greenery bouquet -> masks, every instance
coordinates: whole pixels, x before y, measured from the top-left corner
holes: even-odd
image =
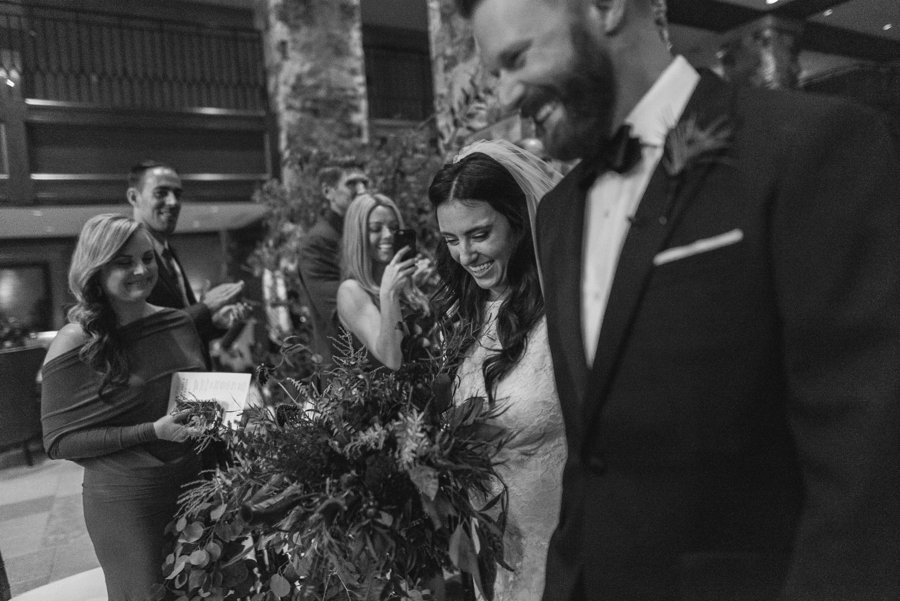
[[[349,338],[343,340],[333,368],[303,380],[278,376],[277,365],[258,369],[259,379],[280,392],[278,405],[248,411],[244,428],[221,430],[232,460],[183,495],[180,513],[170,527],[175,543],[164,563],[167,597],[181,601],[234,599],[267,600],[332,600],[435,599],[447,574],[461,573],[490,600],[496,567],[503,564],[502,533],[505,517],[505,490],[496,476],[494,458],[509,436],[491,423],[496,414],[481,397],[451,407],[449,337],[438,337],[427,358],[411,362],[396,372],[368,369],[365,350],[355,350]],[[286,357],[298,350],[288,340],[281,354]]]

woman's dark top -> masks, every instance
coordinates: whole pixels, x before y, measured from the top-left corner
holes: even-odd
[[[398,323],[398,327],[403,331],[403,337],[401,341],[401,356],[404,364],[428,358],[436,325],[433,315],[424,313],[421,308],[412,306],[409,302],[401,298],[401,315],[402,321]],[[370,370],[385,368],[384,364],[373,355],[359,338],[342,324],[335,312],[333,321],[335,328],[338,332],[344,331],[349,334],[352,350],[367,348],[367,359],[366,368]],[[380,309],[380,298],[367,291],[366,292],[375,306]]]
[[[166,413],[172,374],[181,371],[201,371],[206,369],[200,338],[190,318],[182,311],[165,309],[128,324],[119,330],[127,356],[130,374],[127,386],[107,389],[102,399],[97,395],[102,377],[80,360],[77,348],[54,358],[43,367],[42,414],[45,447],[50,457],[74,460],[85,468],[83,490],[85,521],[106,579],[109,601],[144,599],[154,584],[162,581],[161,565],[164,527],[174,515],[182,485],[197,478],[199,459],[189,444],[158,440],[152,423]]]

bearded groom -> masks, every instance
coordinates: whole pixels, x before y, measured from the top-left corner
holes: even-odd
[[[900,175],[900,160],[879,114],[839,100],[732,86],[670,54],[657,29],[650,0],[458,0],[462,13],[471,18],[484,64],[498,75],[500,102],[534,120],[547,150],[556,158],[583,160],[542,202],[538,218],[538,244],[544,276],[549,336],[569,444],[560,521],[550,545],[544,601],[719,600],[863,601],[900,598]]]

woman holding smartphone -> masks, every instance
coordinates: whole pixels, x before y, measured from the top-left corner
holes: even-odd
[[[431,315],[427,299],[414,283],[413,279],[418,268],[414,242],[403,241],[401,247],[396,247],[397,234],[403,227],[402,217],[395,203],[389,198],[380,194],[365,194],[355,199],[348,209],[344,224],[342,258],[342,281],[337,294],[337,313],[341,325],[351,332],[369,351],[370,356],[389,369],[396,370],[417,350],[403,343],[407,339],[404,325],[410,317]]]

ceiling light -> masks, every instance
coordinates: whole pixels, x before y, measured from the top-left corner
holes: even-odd
[[[833,13],[833,9],[828,9],[823,12],[824,17],[825,16],[831,16]]]
[[[778,2],[778,0],[766,0],[766,4],[770,5],[774,4]]]
[[[885,31],[892,29],[892,25],[891,23],[887,23],[881,28]]]

